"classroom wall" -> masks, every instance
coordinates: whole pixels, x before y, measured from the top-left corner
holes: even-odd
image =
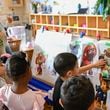
[[[70,1],[66,0],[55,0],[58,1],[60,4],[59,6],[62,13],[76,13],[77,12],[77,8],[79,3],[81,4],[82,8],[86,8],[89,7],[89,12],[87,13],[92,13],[93,9],[93,8],[95,5],[97,0],[92,0],[92,3],[91,0],[68,0]],[[61,5],[61,8],[60,6]]]
[[[29,3],[26,1],[30,1],[28,0],[24,0],[23,5],[22,7],[15,7],[14,9],[14,13],[13,13],[11,9],[13,9],[9,7],[9,3],[8,0],[2,0],[2,5],[4,6],[0,7],[0,23],[1,21],[3,25],[7,26],[10,25],[8,26],[12,25],[7,23],[7,18],[8,16],[12,16],[14,14],[14,15],[18,15],[20,17],[20,21],[12,24],[13,25],[18,25],[16,24],[20,25],[25,22],[29,22],[28,21],[27,19],[29,19],[24,17],[27,17],[27,13],[25,12],[28,12],[27,7],[25,10],[25,4]]]
[[[82,7],[82,8],[86,8],[89,7],[88,15],[89,14],[93,13],[93,8],[95,5],[97,0],[92,0],[92,3],[91,0],[68,0],[70,1],[67,0],[48,0],[48,4],[50,4],[53,8],[53,13],[58,13],[58,12],[66,14],[64,13],[77,13],[78,8],[78,4],[80,3]],[[37,1],[42,3],[46,0],[29,0],[32,1]],[[53,2],[55,1],[59,4],[58,5],[54,5]]]
[[[58,1],[59,5],[57,6],[53,6],[53,4],[52,4],[54,0],[49,0],[49,5],[50,3],[53,7],[53,13],[57,13],[59,11],[62,13],[73,13],[77,12],[77,7],[78,3],[81,3],[82,7],[83,8],[89,6],[91,10],[93,8],[97,0],[92,0],[92,3],[91,0],[68,0],[70,1],[64,0],[55,0]],[[23,7],[18,7],[14,8],[15,15],[16,15],[20,16],[20,20],[19,24],[24,24],[29,22],[29,12],[30,14],[32,12],[31,7],[31,0],[23,0],[24,2]],[[7,18],[6,20],[7,16],[8,16],[13,14],[11,9],[9,8],[9,4],[8,0],[0,0],[0,3],[1,1],[3,6],[1,7],[0,5],[0,22],[1,22],[5,25],[7,25]],[[45,0],[41,0],[42,2]],[[37,1],[39,0],[35,0]],[[91,13],[90,11],[89,13]]]

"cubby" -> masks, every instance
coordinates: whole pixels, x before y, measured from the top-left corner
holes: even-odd
[[[108,27],[108,23],[109,21],[108,20],[104,21],[103,21],[102,17],[98,17],[98,28],[101,29],[107,29]]]
[[[88,16],[87,19],[87,26],[88,28],[92,28],[96,29],[97,27],[97,17],[95,16]]]
[[[40,15],[39,15],[35,17],[36,21],[36,23],[42,23],[43,25],[43,20],[42,20]]]
[[[60,20],[58,15],[54,15],[56,16],[53,16],[53,19],[54,25],[60,25],[60,21],[59,23]]]
[[[69,16],[69,23],[68,21],[69,26],[77,27],[77,16]]]
[[[52,26],[53,22],[53,16],[49,15],[47,15],[47,24],[51,24]]]
[[[66,15],[62,15],[61,18],[61,25],[66,26],[68,26],[68,16]]]
[[[41,23],[44,24],[48,24],[46,18],[45,14],[44,16],[43,14],[41,17]]]
[[[93,36],[93,37],[97,35],[97,31],[95,30],[87,30],[87,35],[89,36]]]
[[[32,15],[31,18],[30,18],[32,23],[36,23],[36,16],[34,15]]]
[[[81,27],[86,28],[87,27],[86,16],[78,16],[78,27]]]
[[[66,30],[69,30],[65,32],[72,32],[76,34],[80,34],[81,32],[85,32],[86,35],[92,37],[96,37],[97,34],[100,34],[101,37],[106,38],[110,38],[110,16],[108,16],[106,21],[103,21],[103,17],[100,15],[82,15],[74,14],[70,15],[54,14],[30,14],[30,23],[31,23],[37,26],[37,29],[41,28],[42,26],[46,26],[47,30],[55,31],[60,32],[60,31],[63,32]]]

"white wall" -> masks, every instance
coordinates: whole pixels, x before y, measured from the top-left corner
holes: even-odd
[[[62,13],[73,13],[77,12],[77,8],[79,2],[80,3],[83,9],[84,8],[89,7],[90,11],[89,13],[92,13],[90,12],[94,9],[92,9],[95,5],[97,0],[56,0],[59,4],[59,6],[54,6],[53,11],[53,12],[57,12],[60,11]],[[49,1],[52,6],[52,1],[54,0],[51,0]]]

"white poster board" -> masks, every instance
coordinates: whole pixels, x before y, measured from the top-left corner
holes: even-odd
[[[42,32],[40,29],[38,32],[37,30],[37,33],[35,41],[35,45],[33,54],[32,63],[31,61],[32,68],[32,72],[35,77],[42,80],[43,81],[54,85],[55,82],[58,76],[58,74],[55,74],[55,72],[53,68],[53,61],[55,56],[59,53],[63,52],[67,52],[68,44],[70,44],[71,40],[71,34],[67,34],[55,32],[46,31]],[[42,54],[40,59],[42,63],[40,66],[39,62],[38,64],[36,58],[39,58],[37,57],[41,55],[39,54]],[[40,71],[40,72],[37,71],[41,70]]]

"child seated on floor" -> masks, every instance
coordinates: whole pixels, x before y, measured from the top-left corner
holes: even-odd
[[[43,110],[45,101],[44,98],[47,94],[40,91],[33,91],[29,89],[28,89],[27,85],[29,80],[31,79],[32,75],[29,63],[28,64],[28,60],[27,62],[25,58],[26,57],[25,53],[21,52],[19,52],[14,54],[7,60],[6,65],[6,70],[8,77],[12,80],[13,84],[7,85],[9,84],[2,86],[4,87],[0,88],[0,99],[3,103],[4,104],[11,110]]]

